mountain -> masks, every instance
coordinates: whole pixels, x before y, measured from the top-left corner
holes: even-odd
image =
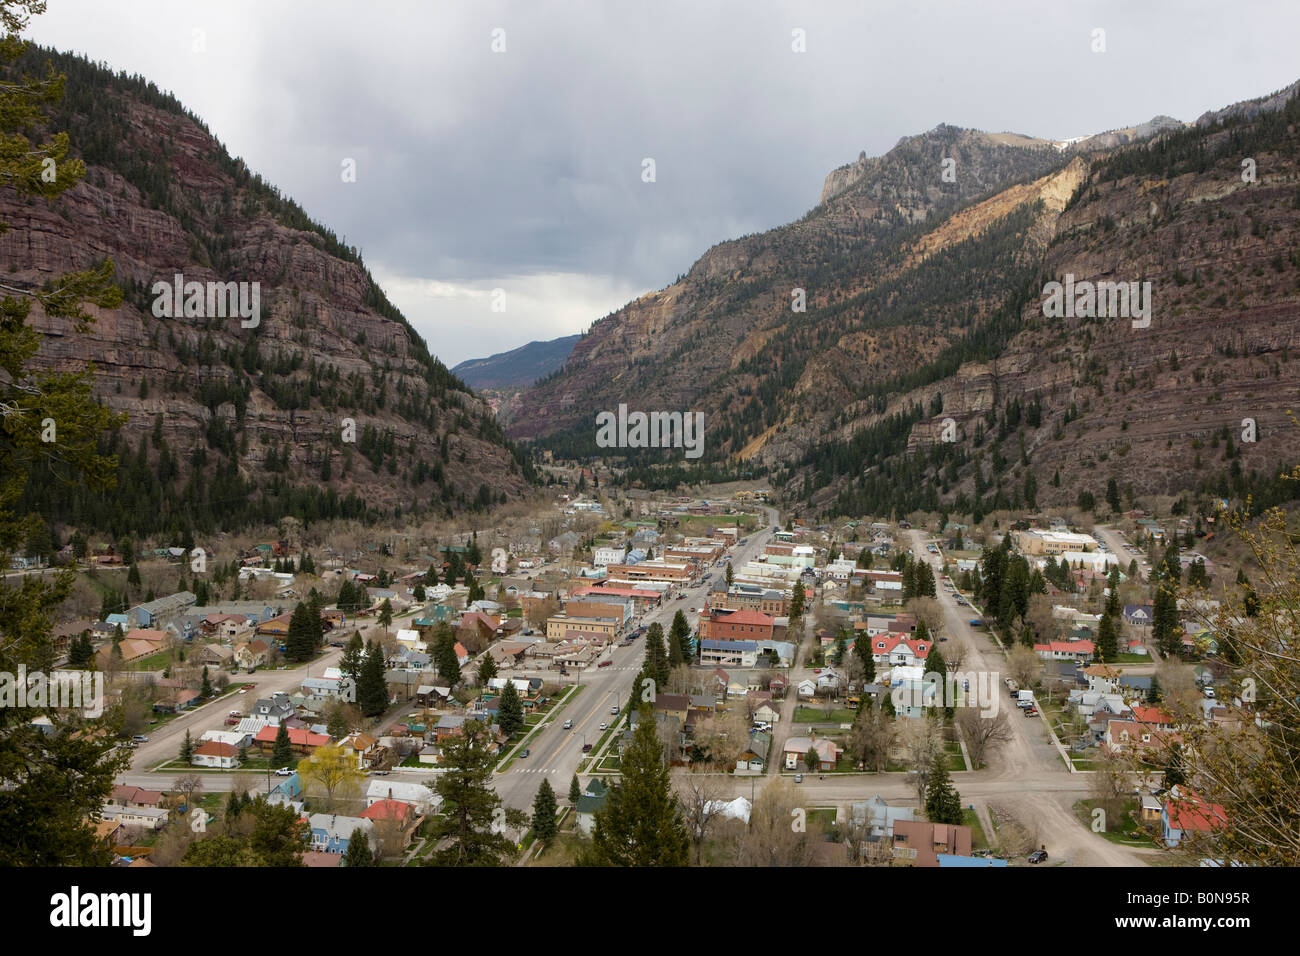
[[[1274,481],[1277,464],[1300,451],[1283,410],[1300,377],[1290,358],[1298,323],[1300,103],[1291,92],[1237,105],[1194,125],[1159,116],[1148,123],[1067,143],[942,126],[829,174],[818,205],[797,223],[715,246],[679,281],[595,323],[559,374],[520,395],[507,431],[567,455],[618,454],[594,447],[594,414],[626,401],[631,409],[701,411],[706,414],[705,464],[689,471],[682,460],[655,450],[626,454],[627,480],[666,484],[726,472],[766,472],[792,504],[818,512],[869,513],[947,508],[981,511],[1014,505],[1074,506],[1082,492],[1101,497],[1110,479],[1138,494],[1182,492],[1240,498],[1253,489],[1259,502],[1283,493]],[[1150,282],[1155,306],[1150,326],[1136,329],[1126,318],[1045,318],[1044,288],[1070,274],[1076,281]],[[957,442],[940,441],[945,417],[958,427]],[[953,183],[941,178],[944,159],[955,159]],[[798,288],[806,294],[807,312],[791,310]],[[1243,180],[1244,158],[1254,159],[1255,181]],[[1248,420],[1264,439],[1242,443]]]
[[[534,341],[520,347],[485,358],[465,360],[450,371],[471,387],[478,390],[529,386],[537,380],[553,373],[564,365],[581,335],[577,334],[546,341]]]
[[[50,132],[66,131],[88,170],[80,183],[52,203],[24,202],[0,191],[0,251],[12,284],[29,287],[111,257],[126,300],[82,333],[34,308],[31,322],[46,336],[36,361],[38,369],[65,373],[93,363],[95,395],[129,419],[107,445],[120,456],[118,488],[111,495],[65,494],[55,482],[31,481],[23,505],[55,521],[119,533],[238,528],[281,518],[374,517],[404,510],[481,508],[524,493],[533,475],[530,463],[507,442],[488,407],[438,361],[374,281],[358,254],[225,150],[198,118],[143,78],[110,72],[81,58],[33,48],[12,69],[39,74],[48,60],[67,77],[65,97],[51,112]],[[158,282],[172,282],[178,273],[186,281],[256,283],[260,289],[260,320],[255,326],[229,317],[158,318]]]

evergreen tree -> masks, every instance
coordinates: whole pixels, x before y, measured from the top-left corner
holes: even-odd
[[[204,666],[202,672],[201,685],[199,691],[200,697],[203,699],[211,698],[213,692],[208,673],[208,668]]]
[[[359,679],[363,661],[363,643],[359,632],[354,632],[345,648],[340,661],[340,670],[346,675],[351,677],[354,681]]]
[[[392,623],[393,615],[392,605],[389,599],[385,598],[379,609],[378,616],[378,622],[384,629],[386,635]]]
[[[789,613],[789,617],[792,622],[802,617],[805,604],[805,590],[801,580],[796,582],[793,588]]]
[[[856,639],[853,646],[854,652],[861,663],[864,674],[863,682],[872,683],[875,679],[875,665],[870,638],[863,636]],[[866,700],[868,696],[864,694],[862,700]]]
[[[278,728],[271,756],[271,763],[278,768],[289,766],[293,761],[293,753],[287,725],[283,720]]]
[[[477,672],[477,677],[479,685],[483,687],[487,686],[488,682],[498,676],[498,670],[494,657],[489,653],[485,653],[479,661]]]
[[[453,687],[460,682],[461,674],[458,656],[455,650],[455,637],[448,626],[440,625],[435,647],[435,662],[440,678]]]
[[[189,764],[195,748],[190,731],[187,728],[180,751],[179,758],[184,764]]]
[[[339,865],[343,867],[373,867],[377,865],[375,854],[370,848],[369,837],[366,832],[358,828],[352,833]]]
[[[1152,635],[1162,656],[1169,657],[1176,656],[1182,648],[1178,613],[1175,594],[1163,581],[1156,585],[1153,603],[1153,614]]]
[[[604,807],[596,812],[590,857],[583,861],[603,865],[626,866],[685,866],[689,857],[689,840],[679,806],[671,788],[670,776],[651,707],[643,703],[631,741],[621,756],[621,778],[609,788]]]
[[[725,579],[728,590],[730,589],[734,581],[734,574],[732,566],[730,562],[728,562],[725,567]]]
[[[670,648],[674,645],[678,646],[677,655],[681,662],[690,663],[693,658],[690,643],[690,633],[691,629],[684,613],[679,609],[675,614],[669,632],[670,660],[672,656]]]
[[[570,803],[576,806],[581,794],[581,789],[578,777],[575,773],[571,780],[568,795]]]
[[[498,700],[498,723],[502,732],[511,737],[524,727],[525,722],[522,703],[512,681],[507,680]]]
[[[488,784],[495,758],[489,748],[489,730],[480,721],[467,721],[458,735],[452,737],[444,747],[443,764],[447,769],[434,782],[434,790],[441,798],[440,816],[434,817],[429,838],[437,845],[449,840],[448,845],[425,856],[424,865],[443,866],[499,865],[515,850],[510,841],[492,828],[500,800]]]
[[[356,702],[364,716],[373,717],[380,715],[387,709],[389,702],[389,695],[387,687],[384,655],[381,646],[376,642],[370,642],[365,660],[361,668],[356,687]]]
[[[558,832],[556,817],[558,808],[556,796],[547,779],[544,776],[535,796],[533,807],[532,829],[536,838],[544,842],[553,838]]]
[[[648,671],[648,675],[655,681],[656,693],[661,693],[667,686],[670,679],[670,668],[666,649],[664,645],[664,636],[662,626],[656,622],[651,624],[647,630],[646,638],[645,667]]]
[[[940,750],[932,756],[926,787],[925,811],[928,820],[933,823],[942,823],[952,825],[960,825],[963,821],[963,813],[960,795],[952,784],[947,768],[944,754]]]
[[[93,660],[94,652],[88,631],[83,631],[73,639],[69,647],[67,663],[69,668],[78,670],[89,668]]]
[[[1115,661],[1119,651],[1117,630],[1114,620],[1109,612],[1103,614],[1099,623],[1097,634],[1096,653],[1099,659],[1106,662],[1111,662]]]

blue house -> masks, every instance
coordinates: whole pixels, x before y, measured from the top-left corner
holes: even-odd
[[[340,854],[346,852],[352,835],[358,830],[366,834],[373,844],[373,823],[369,819],[320,813],[309,816],[309,823],[311,834],[309,850]]]

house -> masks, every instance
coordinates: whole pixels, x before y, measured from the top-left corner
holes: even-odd
[[[376,754],[378,744],[377,739],[360,731],[356,731],[339,740],[338,746],[346,752],[354,757],[358,770],[366,770]]]
[[[194,749],[191,759],[191,763],[196,766],[224,769],[232,769],[239,765],[239,749],[231,744],[211,740],[202,743]]]
[[[1190,790],[1175,786],[1165,795],[1161,812],[1161,834],[1166,844],[1171,847],[1177,847],[1189,833],[1204,834],[1226,827],[1228,823],[1227,814],[1221,805],[1211,804],[1198,794]]]
[[[607,794],[607,788],[599,779],[593,778],[588,783],[581,794],[575,808],[576,812],[576,828],[585,835],[590,836],[594,827],[594,817],[596,812],[604,807]]]
[[[970,826],[933,823],[927,821],[897,819],[893,824],[893,853],[895,860],[910,860],[912,866],[927,867],[939,867],[939,854],[970,857],[972,845],[972,832]]]
[[[724,608],[713,608],[700,624],[700,636],[702,640],[712,640],[720,642],[738,642],[751,643],[757,641],[771,641],[774,637],[775,617],[755,610],[732,610]],[[740,666],[754,666],[752,661]]]
[[[815,697],[816,689],[817,685],[812,679],[803,679],[797,685],[797,693],[799,698],[804,699],[810,699]]]
[[[267,719],[270,724],[278,726],[282,722],[292,717],[294,713],[294,708],[287,694],[279,691],[270,698],[258,699],[251,710],[250,715]]]
[[[166,808],[138,806],[127,806],[109,803],[101,807],[100,814],[104,820],[113,821],[123,826],[135,826],[152,830],[161,829],[169,820],[169,812]]]
[[[905,633],[890,633],[871,638],[871,648],[873,660],[878,665],[923,666],[933,645],[927,639],[912,639]],[[895,626],[906,627],[908,622],[890,622],[891,629]]]
[[[894,832],[894,826],[897,821],[911,821],[915,819],[915,810],[909,807],[891,806],[878,794],[869,800],[852,803],[850,810],[850,815],[853,822],[866,828],[866,839],[873,841],[883,839],[892,844]]]
[[[313,851],[340,854],[345,853],[354,832],[360,831],[366,835],[372,847],[374,846],[374,824],[372,820],[362,817],[351,817],[320,813],[310,814],[308,821],[311,835],[309,848]]]
[[[155,701],[152,707],[155,713],[178,713],[193,705],[199,700],[200,694],[198,690],[183,688],[177,688],[170,694]]]
[[[250,668],[266,665],[269,657],[270,649],[266,643],[260,639],[255,641],[241,643],[235,646],[233,652],[234,661],[239,667]]]
[[[1089,640],[1078,640],[1076,641],[1052,641],[1045,644],[1036,643],[1033,649],[1038,656],[1045,660],[1072,660],[1081,662],[1090,661],[1095,654],[1095,644]]]
[[[757,642],[750,640],[730,640],[702,639],[700,646],[700,656],[699,660],[701,665],[722,665],[746,668],[752,668],[757,664],[758,650]]]
[[[760,704],[755,708],[753,718],[756,721],[774,724],[780,720],[780,711],[768,701]]]
[[[1150,627],[1153,621],[1153,605],[1147,604],[1142,605],[1128,604],[1123,607],[1123,619],[1125,623],[1139,627]]]
[[[156,808],[165,807],[166,799],[162,791],[155,791],[128,785],[118,785],[113,787],[110,796],[110,800],[112,804],[125,807]]]
[[[783,748],[784,770],[795,771],[807,768],[806,756],[811,749],[817,752],[818,763],[817,768],[821,772],[834,771],[843,749],[833,741],[825,738],[813,737],[792,737],[787,740]]]
[[[328,734],[315,733],[304,727],[294,727],[290,726],[286,728],[292,751],[297,754],[305,755],[330,742]],[[265,755],[273,751],[279,729],[278,725],[267,725],[262,728],[252,740]]]
[[[430,787],[418,783],[377,779],[371,779],[366,792],[367,807],[382,800],[397,801],[409,805],[417,816],[423,816],[440,806],[441,800]]]
[[[738,756],[735,769],[737,773],[761,773],[765,772],[772,741],[770,733],[756,732],[751,733],[747,748]]]
[[[234,652],[232,648],[219,644],[208,643],[199,648],[197,655],[198,664],[220,667],[227,667],[234,663]]]
[[[196,597],[191,591],[184,591],[142,604],[129,610],[128,617],[133,626],[144,628],[163,627],[174,618],[183,614],[196,604]]]

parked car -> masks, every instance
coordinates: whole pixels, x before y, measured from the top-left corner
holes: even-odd
[[[275,776],[284,777],[292,776],[294,772],[290,767],[283,767],[275,770]]]
[[[582,748],[582,751],[585,753],[590,752],[594,744],[589,743],[585,743]]]
[[[1028,858],[1028,862],[1032,864],[1037,864],[1046,861],[1048,857],[1048,852],[1044,849],[1040,849],[1033,852]]]
[[[608,722],[602,722],[599,726],[599,731],[604,731],[608,729]]]
[[[375,770],[370,773],[374,776],[385,776],[389,775],[390,771],[388,770]]]
[[[794,781],[797,784],[801,784],[803,781],[803,773],[795,774]]]
[[[1208,699],[1216,699],[1216,693],[1213,687],[1208,686],[1203,689],[1203,695]]]
[[[140,743],[148,742],[148,737],[144,735],[134,735],[132,738],[133,742]]]
[[[619,711],[619,707],[616,703],[615,705],[611,706],[610,713],[612,715],[618,715]]]
[[[1024,717],[1032,717],[1039,716],[1039,712],[1036,708],[1032,707],[1028,707],[1023,709]]]
[[[519,757],[521,759],[527,758],[530,753],[530,749],[526,748],[520,752]]]
[[[563,729],[567,730],[572,728],[573,724],[572,719],[566,719],[563,724]]]

